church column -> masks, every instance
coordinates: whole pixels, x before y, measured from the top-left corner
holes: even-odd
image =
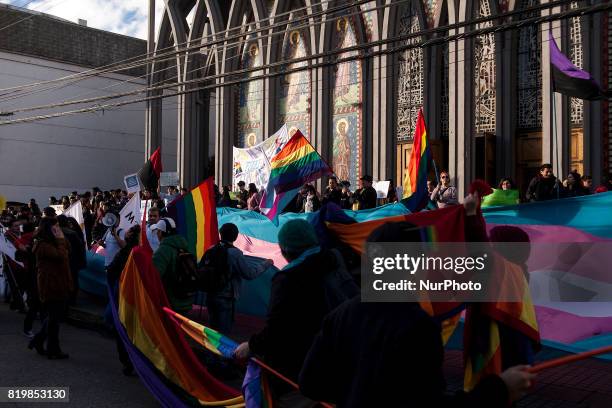
[[[584,174],[593,176],[594,186],[599,184],[603,169],[603,141],[602,106],[603,102],[599,101],[584,101],[584,117],[583,121],[584,131],[583,158],[584,156]],[[602,41],[604,38],[601,34],[603,29],[602,24],[602,19],[599,13],[583,16],[582,26],[584,54],[584,65],[587,71],[596,79],[599,84],[603,84],[602,71]]]
[[[516,132],[517,110],[516,97],[518,93],[516,91],[517,87],[516,74],[518,61],[513,53],[513,34],[510,30],[500,34],[496,45],[501,52],[498,53],[497,73],[500,80],[497,81],[497,92],[498,98],[497,102],[496,149],[496,182],[502,177],[507,177],[513,174],[516,159],[515,146],[514,142]]]
[[[550,66],[550,57],[549,30],[552,30],[553,35],[557,42],[557,45],[561,43],[562,32],[559,20],[542,24],[541,28],[542,76],[542,100],[543,104],[542,121],[542,163],[551,163],[556,174],[562,173],[561,146],[563,139],[563,99],[560,94],[552,92],[552,72]],[[551,14],[551,9],[543,9],[541,13],[544,16]],[[556,13],[560,12],[560,8],[556,7],[552,9],[552,13]],[[543,4],[550,0],[542,0]],[[556,113],[556,116],[553,111],[553,106]]]

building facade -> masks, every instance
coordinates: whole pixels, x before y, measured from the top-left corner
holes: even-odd
[[[258,143],[285,123],[302,131],[339,176],[354,185],[361,175],[370,174],[377,180],[391,179],[399,186],[409,160],[417,111],[423,107],[437,169],[448,169],[462,195],[473,178],[483,178],[495,185],[500,177],[511,176],[523,190],[542,162],[552,162],[556,173],[565,176],[572,168],[597,179],[610,170],[610,103],[582,101],[552,93],[548,35],[550,30],[563,51],[579,66],[590,72],[605,86],[609,86],[612,30],[608,11],[474,35],[471,31],[506,25],[575,8],[582,8],[602,1],[568,1],[565,5],[547,9],[543,0],[399,0],[347,2],[341,1],[312,2],[307,0],[234,0],[228,3],[212,0],[169,0],[165,9],[156,43],[159,56],[170,47],[187,50],[172,62],[180,73],[177,86],[184,90],[199,89],[179,97],[177,167],[184,185],[194,185],[207,174],[214,174],[219,184],[231,184],[232,146],[245,147]],[[154,149],[160,142],[165,100],[153,103],[147,127],[147,145]],[[164,80],[168,61],[152,65],[153,83]]]
[[[49,196],[60,196],[75,190],[81,192],[96,186],[106,189],[123,187],[123,176],[137,172],[144,161],[144,143],[145,103],[140,103],[120,108],[18,124],[0,126],[0,194],[9,200],[25,202],[31,198],[37,199],[39,203],[46,204]],[[14,88],[73,75],[147,53],[145,41],[83,26],[51,16],[0,4],[0,89]],[[117,92],[126,92],[146,87],[146,69],[142,66],[122,72],[93,75],[83,80],[53,83],[33,87],[17,93],[5,91],[0,96],[0,112],[10,112],[19,108],[53,104],[67,100],[91,98]],[[163,163],[167,171],[176,170],[176,100],[169,102],[175,105],[164,113]],[[60,108],[18,113],[8,116],[1,116],[0,120],[10,120],[82,108],[92,104],[83,104]],[[135,96],[118,99],[125,100]]]

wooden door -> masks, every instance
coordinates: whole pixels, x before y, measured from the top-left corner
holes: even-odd
[[[516,178],[515,182],[520,193],[521,199],[524,199],[526,190],[531,179],[537,175],[542,162],[542,132],[532,132],[528,133],[521,133],[517,135],[516,142]]]

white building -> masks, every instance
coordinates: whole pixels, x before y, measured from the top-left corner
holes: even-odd
[[[137,172],[145,160],[144,147],[145,103],[141,102],[95,113],[84,113],[25,123],[0,125],[0,194],[9,200],[26,202],[33,197],[42,205],[46,204],[49,196],[61,196],[75,190],[81,192],[96,186],[105,189],[122,187],[124,175]],[[0,4],[0,28],[5,27],[0,38],[0,90],[0,112],[11,112],[20,108],[52,104],[67,100],[90,98],[107,94],[127,92],[145,87],[145,67],[141,66],[124,73],[108,73],[90,77],[84,80],[55,83],[31,88],[25,95],[8,93],[5,89],[64,77],[144,54],[146,50],[146,41],[87,27],[50,16]],[[176,167],[176,101],[171,98],[165,101],[163,128],[164,148],[162,152],[164,171],[174,171]],[[0,117],[0,121],[4,121],[89,107],[93,103],[18,113]],[[104,102],[95,102],[101,104],[145,97],[144,93]]]

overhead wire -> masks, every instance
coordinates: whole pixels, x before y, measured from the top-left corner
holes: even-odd
[[[98,106],[69,111],[12,120],[2,121],[0,125],[23,123],[28,121],[46,119],[72,114],[90,112],[149,100],[166,98],[238,83],[282,75],[292,72],[298,72],[358,59],[368,58],[374,56],[390,54],[406,49],[429,46],[439,43],[508,30],[530,24],[538,24],[572,17],[585,15],[612,9],[611,3],[579,8],[545,16],[537,16],[527,19],[495,26],[485,27],[467,32],[459,33],[443,38],[435,38],[415,43],[406,44],[392,49],[386,49],[359,55],[340,58],[334,61],[328,61],[280,72],[274,72],[255,77],[244,78],[233,81],[182,90],[172,93],[153,96]],[[368,48],[387,42],[398,42],[397,37],[390,40],[384,40],[368,43]],[[342,52],[351,52],[353,47],[341,49]],[[206,81],[206,78],[198,80],[199,82]],[[262,67],[258,67],[256,71],[261,71]]]
[[[461,28],[472,25],[489,22],[504,18],[558,6],[570,4],[572,0],[560,0],[553,2],[491,16],[482,17],[466,22],[462,22],[431,29],[422,30],[417,33],[409,33],[399,36],[358,45],[350,48],[313,54],[300,58],[275,62],[256,67],[231,71],[206,78],[205,80],[217,79],[231,76],[242,75],[284,65],[289,63],[308,62],[320,58],[345,52],[379,46],[398,41],[403,41],[422,36]],[[64,101],[59,103],[16,109],[9,112],[0,112],[0,115],[6,116],[9,114],[53,108],[120,98],[141,93],[156,91],[187,85],[191,83],[202,81],[202,79],[194,79],[161,86],[149,86],[130,91],[106,95],[88,99]],[[341,18],[362,14],[363,10],[347,15],[337,16]],[[389,7],[398,3],[379,6],[382,7]],[[196,71],[202,69],[199,67],[189,72]],[[325,24],[325,20],[315,24]],[[402,0],[402,2],[409,2],[413,0]],[[234,44],[238,47],[242,44]]]

